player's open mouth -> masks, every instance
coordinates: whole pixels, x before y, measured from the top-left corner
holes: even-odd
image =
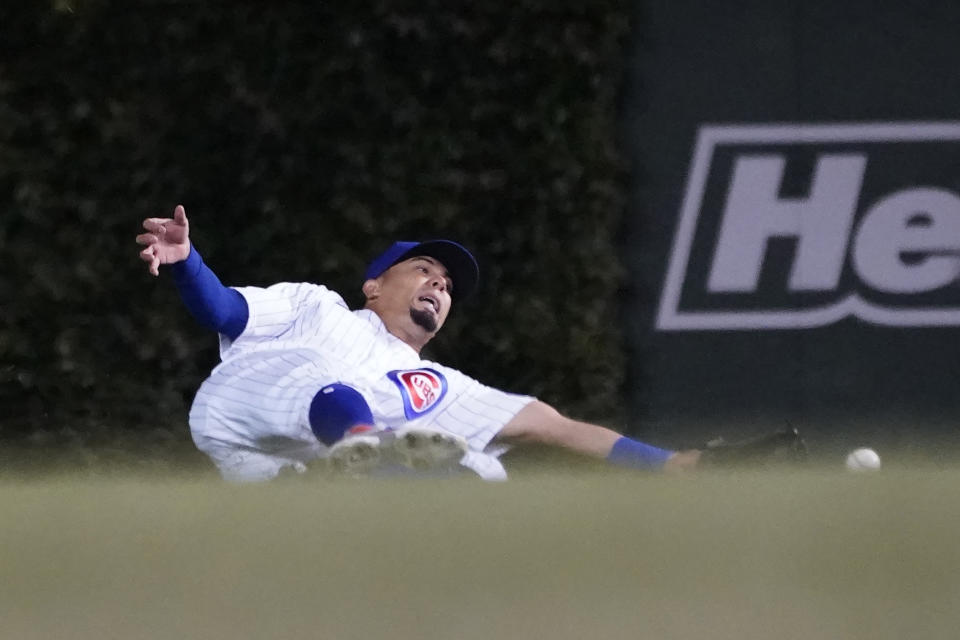
[[[439,314],[440,306],[439,301],[434,298],[430,296],[421,296],[417,301],[423,302],[427,302],[429,307],[435,312],[433,313]]]

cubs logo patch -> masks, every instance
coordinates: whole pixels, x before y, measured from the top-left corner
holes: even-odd
[[[443,374],[433,369],[427,368],[391,371],[386,374],[399,388],[403,402],[406,419],[414,419],[423,415],[435,407],[443,398],[447,390],[447,382]]]

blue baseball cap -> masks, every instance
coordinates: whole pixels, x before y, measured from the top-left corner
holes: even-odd
[[[438,239],[420,242],[400,241],[393,243],[389,248],[370,263],[365,273],[365,279],[375,279],[395,264],[416,256],[427,256],[439,260],[447,270],[453,282],[451,297],[456,300],[464,299],[474,291],[479,279],[479,267],[473,255],[464,246],[449,240]]]

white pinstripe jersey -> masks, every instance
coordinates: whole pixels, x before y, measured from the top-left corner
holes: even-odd
[[[213,458],[225,476],[243,480],[273,477],[282,466],[295,466],[326,455],[326,447],[317,441],[310,428],[308,414],[312,397],[321,387],[336,381],[353,387],[368,401],[378,428],[394,430],[409,423],[463,435],[471,450],[461,463],[489,479],[506,476],[497,458],[506,448],[490,444],[493,437],[533,398],[493,389],[452,368],[422,359],[414,349],[388,332],[380,318],[370,310],[350,311],[341,296],[321,285],[302,283],[280,283],[267,288],[237,287],[248,303],[249,319],[243,332],[234,340],[220,335],[221,361],[198,391],[189,418],[196,445]]]

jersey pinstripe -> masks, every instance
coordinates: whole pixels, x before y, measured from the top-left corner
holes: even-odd
[[[350,385],[363,395],[370,406],[378,429],[398,429],[408,424],[448,431],[465,437],[471,450],[462,463],[489,480],[506,476],[497,458],[506,448],[490,444],[498,432],[533,398],[501,391],[485,385],[455,369],[422,359],[414,349],[388,332],[378,315],[368,310],[350,311],[340,295],[321,285],[302,283],[280,283],[267,288],[237,287],[248,303],[249,317],[245,330],[234,340],[220,335],[221,362],[198,390],[189,416],[194,443],[214,460],[226,478],[241,480],[266,479],[288,466],[297,467],[327,454],[327,448],[314,437],[307,417],[311,400],[321,387],[334,382]]]

